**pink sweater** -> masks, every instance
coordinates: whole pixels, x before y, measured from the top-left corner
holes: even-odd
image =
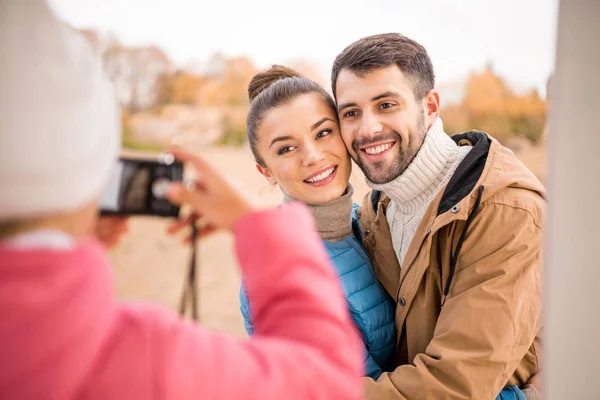
[[[207,331],[158,307],[146,305],[125,305],[114,298],[111,270],[103,248],[92,240],[84,241],[73,250],[19,249],[0,245],[0,395],[1,399],[282,399],[358,399],[362,397],[360,340],[348,316],[342,292],[308,211],[299,205],[290,205],[281,209],[255,213],[244,218],[235,228],[236,249],[253,306],[256,335],[252,340],[240,340],[221,333]]]

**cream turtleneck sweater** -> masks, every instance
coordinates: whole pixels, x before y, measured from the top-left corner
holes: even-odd
[[[384,184],[376,184],[367,180],[368,185],[373,189],[383,191],[391,200],[386,213],[387,220],[390,228],[394,248],[401,266],[411,241],[421,222],[425,212],[430,203],[448,182],[458,166],[470,150],[470,146],[459,147],[444,131],[442,121],[438,118],[427,132],[424,142],[414,159],[402,174],[392,181]]]

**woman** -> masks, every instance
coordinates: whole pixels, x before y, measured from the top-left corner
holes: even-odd
[[[395,345],[394,302],[377,280],[369,259],[362,246],[356,213],[357,206],[352,202],[353,188],[349,181],[351,170],[351,161],[340,134],[334,101],[321,86],[283,66],[274,66],[270,70],[256,75],[249,84],[248,92],[252,102],[247,119],[248,139],[260,173],[272,184],[278,184],[284,195],[284,203],[295,201],[306,204],[314,216],[319,234],[342,282],[349,310],[365,345],[365,374],[375,379],[384,371],[392,369]],[[251,313],[254,304],[248,303],[243,289],[239,296],[248,334],[253,332]]]
[[[357,207],[352,201],[353,188],[349,181],[351,166],[350,159],[340,134],[336,107],[333,100],[322,87],[292,70],[282,66],[274,67],[253,77],[248,88],[251,104],[247,119],[248,140],[259,171],[271,184],[278,184],[284,195],[284,204],[295,200],[308,206],[316,220],[317,229],[340,278],[346,294],[346,301],[356,326],[360,332],[365,346],[364,373],[375,379],[384,371],[394,369],[393,361],[396,337],[394,321],[395,303],[377,281],[368,258],[362,247],[356,212]],[[241,308],[248,334],[253,334],[252,318],[255,314],[252,302],[247,300],[243,287],[240,293]],[[505,388],[497,400],[524,399],[523,393],[515,386]]]
[[[211,227],[231,230],[235,234],[237,255],[246,280],[249,297],[257,311],[255,339],[243,340],[208,331],[155,306],[121,303],[115,298],[110,264],[104,247],[91,237],[97,220],[99,195],[117,158],[120,140],[119,113],[111,86],[102,71],[100,63],[78,32],[57,20],[44,0],[18,2],[0,0],[0,46],[4,52],[0,72],[0,163],[0,244],[0,399],[361,399],[360,372],[361,354],[337,279],[317,236],[310,213],[302,205],[291,205],[280,210],[259,211],[223,180],[221,176],[200,159],[186,153],[175,153],[176,159],[193,164],[201,176],[193,192],[175,183],[167,196],[173,203],[190,205]],[[318,375],[332,378],[316,381]]]

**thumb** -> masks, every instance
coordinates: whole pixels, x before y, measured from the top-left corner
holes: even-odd
[[[190,193],[181,183],[178,182],[174,183],[170,183],[169,187],[165,196],[168,200],[174,204],[179,205],[189,202]]]
[[[170,184],[165,197],[171,202],[176,205],[182,205],[186,204],[191,206],[198,211],[201,210],[206,200],[204,195],[206,192],[206,186],[199,180],[194,181],[174,182]]]

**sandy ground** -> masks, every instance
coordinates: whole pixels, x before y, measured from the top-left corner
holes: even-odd
[[[147,300],[159,303],[175,311],[177,309],[187,267],[190,247],[182,243],[182,238],[167,235],[165,231],[171,221],[155,218],[138,217],[131,219],[129,232],[118,245],[111,249],[110,256],[115,269],[116,293],[121,299],[137,301]],[[208,328],[223,330],[240,337],[246,336],[239,308],[238,294],[240,279],[237,261],[234,252],[232,235],[222,232],[200,241],[198,245],[199,257],[199,306],[201,323]],[[266,181],[255,169],[253,159],[248,149],[210,148],[201,153],[205,158],[250,193],[254,195],[263,206],[270,207],[276,206],[281,201],[281,194],[278,188],[270,187]],[[539,175],[543,175],[544,151],[536,148],[533,153],[519,154],[522,160]],[[362,174],[358,168],[354,166],[351,180],[355,187],[355,201],[360,204],[364,195],[368,190]]]

